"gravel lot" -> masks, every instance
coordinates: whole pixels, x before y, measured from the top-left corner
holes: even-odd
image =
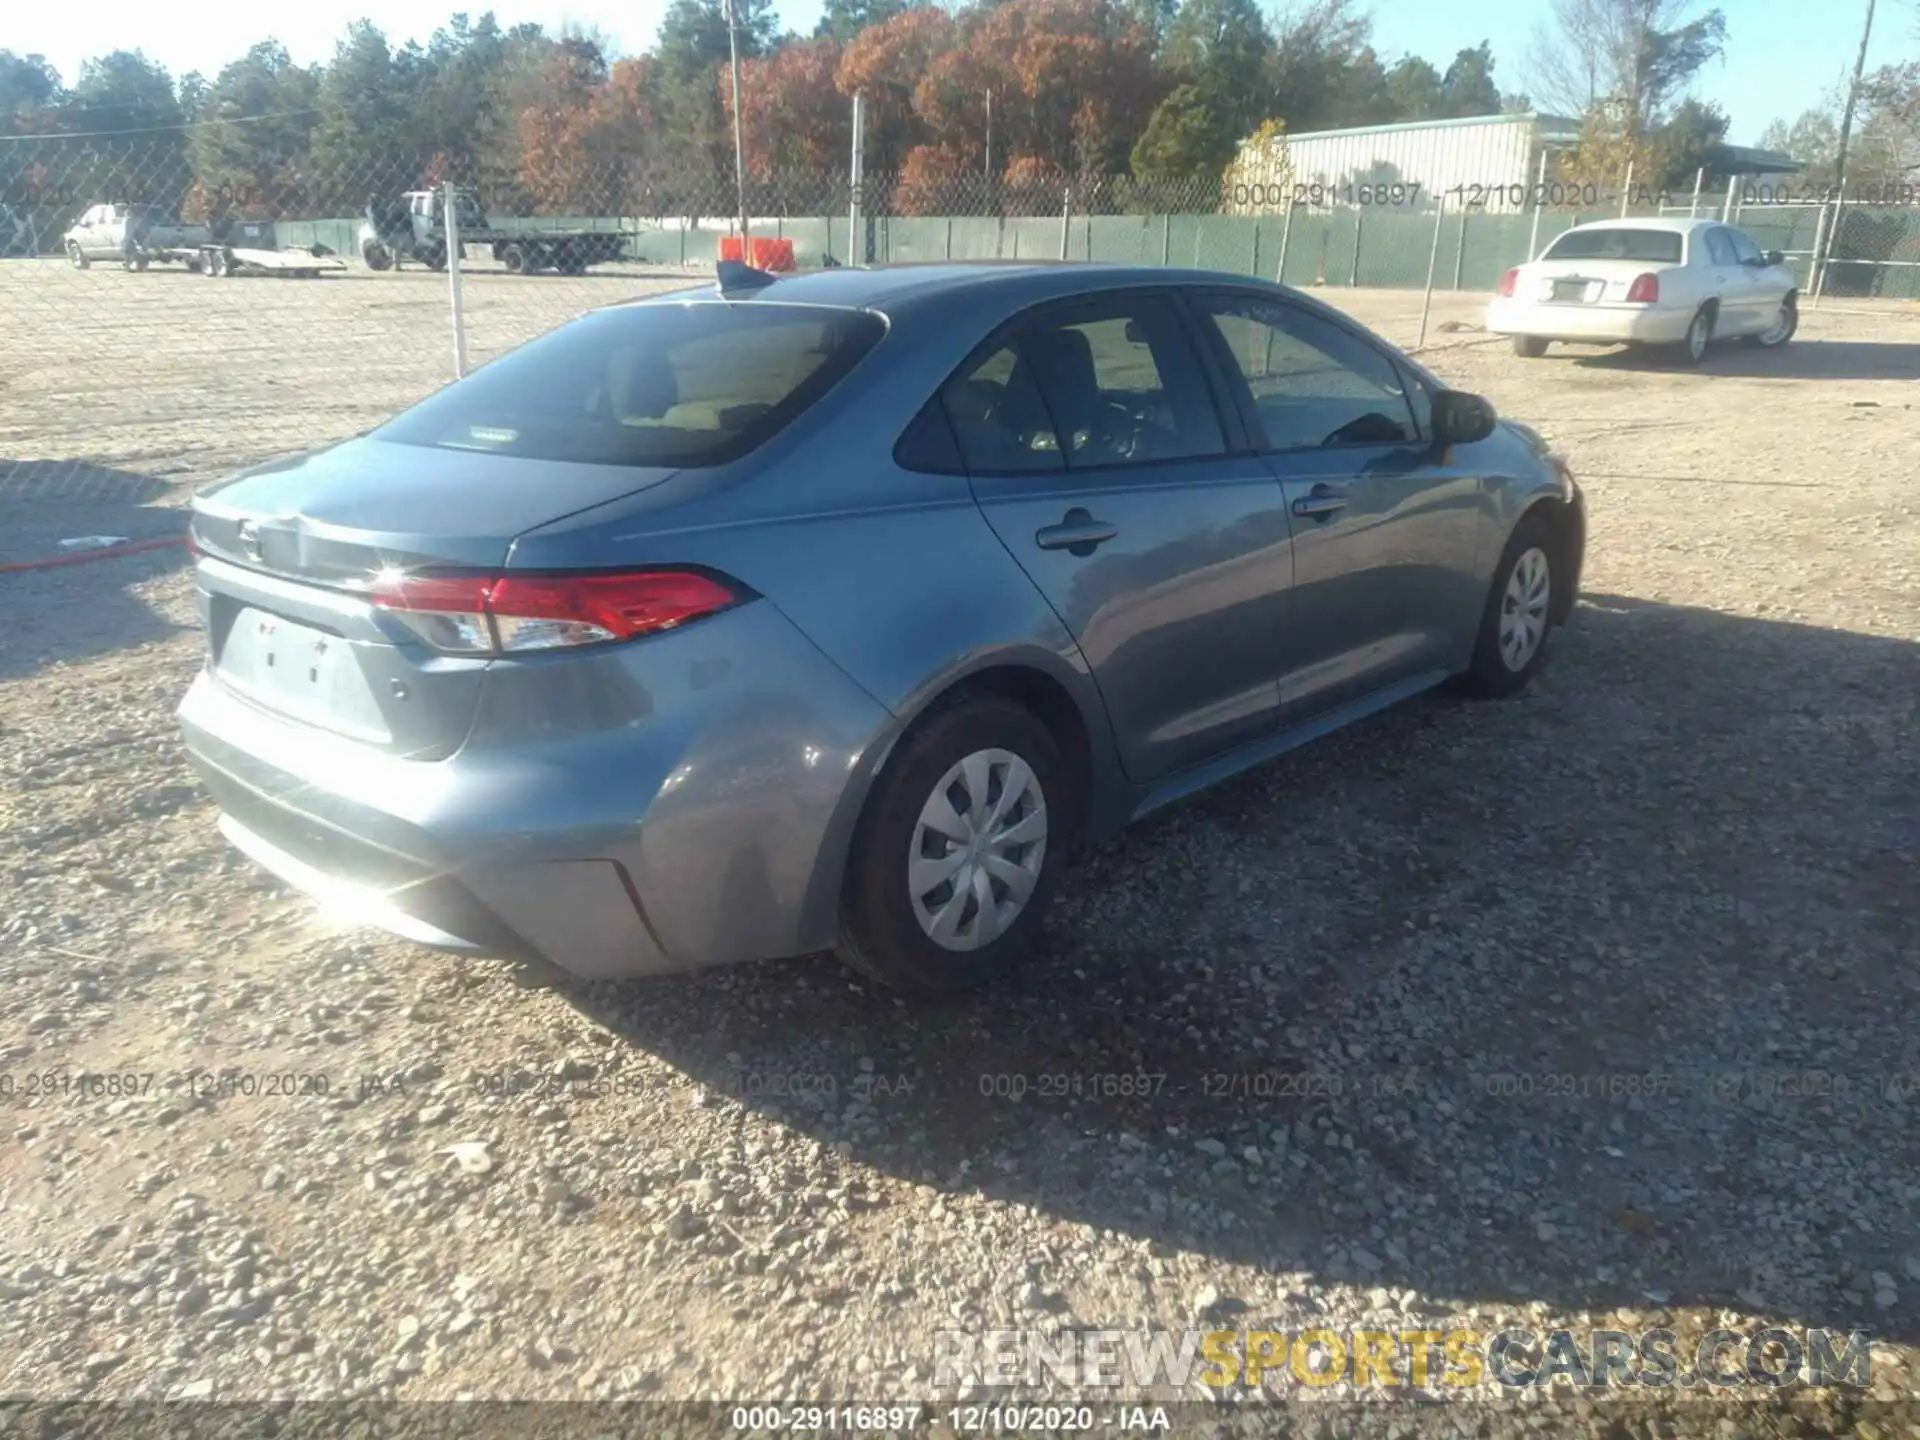
[[[934,1331],[1002,1328],[1500,1324],[1873,1329],[1873,1399],[1911,1401],[1920,1382],[1920,885],[1920,491],[1920,310],[1849,303],[1812,313],[1785,353],[1722,352],[1695,374],[1601,353],[1522,362],[1468,329],[1434,329],[1431,365],[1557,441],[1588,488],[1593,521],[1584,599],[1541,681],[1516,703],[1419,700],[1151,820],[1083,861],[1063,888],[1048,960],[997,992],[939,1007],[895,1002],[823,959],[596,988],[497,962],[451,959],[327,921],[228,853],[176,740],[171,711],[201,658],[182,551],[0,578],[0,1095],[0,1397],[932,1399]],[[443,276],[253,281],[0,266],[0,308],[30,339],[0,352],[0,564],[53,554],[60,536],[176,534],[187,493],[234,464],[361,429],[448,377]],[[1810,1409],[1728,1410],[1680,1392],[1594,1401],[1620,1434],[1863,1433],[1901,1413],[1832,1391]],[[657,275],[467,279],[476,358],[593,302],[681,281]],[[1399,343],[1418,332],[1419,294],[1326,292]],[[1498,1399],[1471,1416],[1484,1434],[1566,1425],[1565,1411]],[[46,1074],[152,1077],[138,1096],[44,1091]],[[1478,297],[1444,295],[1434,324],[1476,319]]]

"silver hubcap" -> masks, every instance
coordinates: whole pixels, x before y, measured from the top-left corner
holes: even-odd
[[[1696,318],[1690,327],[1687,338],[1689,353],[1696,358],[1703,355],[1708,343],[1709,323],[1705,314]]]
[[[1511,573],[1502,598],[1498,637],[1501,657],[1508,670],[1518,673],[1530,663],[1544,641],[1550,597],[1550,568],[1545,552],[1534,546],[1520,556]]]
[[[914,827],[907,867],[910,898],[921,930],[946,950],[967,951],[985,946],[1003,934],[1024,909],[1040,877],[1045,854],[1048,822],[1044,797],[1036,777],[1023,759],[1007,750],[988,749],[972,753],[952,767],[934,788]]]
[[[1779,344],[1785,339],[1789,329],[1790,319],[1790,312],[1787,306],[1783,304],[1774,325],[1761,335],[1761,344],[1770,346]]]

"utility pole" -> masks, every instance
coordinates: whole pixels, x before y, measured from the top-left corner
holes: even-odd
[[[1835,206],[1833,222],[1827,233],[1826,248],[1830,256],[1839,236],[1841,215],[1844,205],[1844,188],[1846,179],[1849,143],[1865,66],[1875,11],[1875,0],[1867,0],[1864,24],[1860,42],[1843,112],[1835,158]],[[1822,287],[1826,263],[1826,256],[1816,256],[1817,276],[1815,281],[1816,299]]]
[[[741,262],[752,265],[747,206],[744,184],[744,153],[741,102],[740,66],[737,33],[737,0],[723,0],[729,37],[732,91],[733,125],[736,156],[736,183],[741,242]]]
[[[992,157],[993,93],[990,87],[985,93],[986,111],[986,132],[984,177],[990,185],[993,176]]]
[[[1836,154],[1836,184],[1843,188],[1844,184],[1850,139],[1868,51],[1875,10],[1875,0],[1867,0],[1864,25],[1842,118]]]

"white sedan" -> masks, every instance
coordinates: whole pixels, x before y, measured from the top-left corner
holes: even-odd
[[[1536,261],[1506,271],[1488,308],[1487,329],[1512,338],[1515,353],[1528,358],[1542,356],[1550,342],[1670,345],[1689,363],[1699,363],[1712,340],[1736,337],[1763,348],[1778,348],[1791,338],[1797,326],[1797,281],[1779,251],[1763,254],[1744,232],[1711,219],[1626,218],[1577,226],[1555,238]]]

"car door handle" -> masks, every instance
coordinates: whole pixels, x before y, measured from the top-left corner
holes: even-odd
[[[1312,494],[1293,500],[1291,507],[1292,513],[1297,516],[1323,519],[1347,507],[1349,502],[1343,493],[1320,486]]]
[[[1090,555],[1100,545],[1115,538],[1118,532],[1113,524],[1095,519],[1086,509],[1076,507],[1068,511],[1060,523],[1041,528],[1035,534],[1035,543],[1044,550],[1066,550],[1078,556]]]

